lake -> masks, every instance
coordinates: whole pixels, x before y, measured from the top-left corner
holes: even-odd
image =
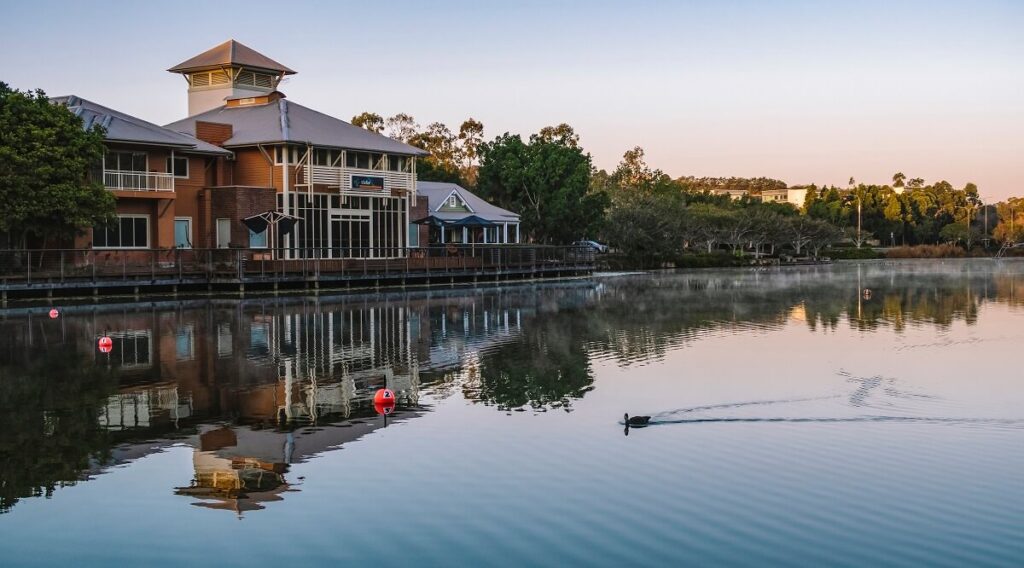
[[[742,269],[607,275],[567,281],[340,296],[213,299],[66,306],[52,319],[47,307],[7,309],[0,318],[0,553],[4,565],[105,565],[128,561],[148,565],[354,564],[451,566],[584,565],[1019,566],[1024,558],[1024,380],[1020,370],[1024,336],[1024,262],[977,260],[848,263],[755,271]],[[371,400],[376,390],[394,388],[399,402],[392,415],[378,415]],[[652,416],[648,427],[626,429],[622,414]],[[109,354],[96,348],[103,335],[112,338]]]

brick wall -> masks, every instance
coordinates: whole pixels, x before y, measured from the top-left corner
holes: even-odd
[[[203,191],[209,194],[209,224],[204,235],[209,247],[216,247],[216,220],[220,218],[227,218],[231,220],[231,232],[230,247],[249,247],[249,235],[248,228],[240,221],[246,217],[277,209],[276,192],[273,188],[231,186],[227,187],[209,188]]]

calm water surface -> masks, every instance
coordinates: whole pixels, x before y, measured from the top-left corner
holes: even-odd
[[[558,283],[366,296],[227,300],[65,307],[59,319],[23,309],[0,315],[0,560],[5,565],[96,565],[128,560],[150,565],[237,565],[347,562],[380,565],[879,565],[1020,566],[1024,558],[1024,263],[986,260],[848,264],[757,272],[745,270],[609,276]],[[374,413],[371,394],[385,385],[399,392],[398,410],[387,419]],[[622,413],[653,415],[651,427],[624,430]],[[98,353],[95,340],[105,333],[114,339],[112,354]]]

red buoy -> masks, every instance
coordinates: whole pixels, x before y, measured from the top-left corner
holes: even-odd
[[[392,402],[388,403],[374,403],[374,408],[377,413],[385,416],[389,415],[395,410],[395,404],[392,398]]]
[[[112,339],[108,336],[102,336],[98,341],[98,348],[100,352],[105,353],[111,353],[113,345]]]
[[[375,405],[378,404],[394,406],[396,398],[395,399],[395,394],[392,390],[384,388],[386,389],[380,389],[376,392],[373,400]]]
[[[59,312],[56,308],[52,308],[49,312],[49,317],[52,319],[57,319],[59,316]]]

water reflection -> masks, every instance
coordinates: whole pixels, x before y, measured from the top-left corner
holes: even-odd
[[[456,394],[471,402],[506,411],[569,411],[595,387],[594,365],[601,360],[628,366],[654,363],[673,351],[714,334],[772,330],[798,320],[816,333],[832,333],[841,325],[867,334],[884,327],[900,334],[910,327],[929,326],[939,331],[960,320],[975,326],[987,302],[1019,306],[1024,300],[1024,279],[1019,264],[931,263],[908,262],[806,268],[778,272],[716,271],[618,277],[542,285],[338,298],[220,300],[65,308],[58,320],[44,317],[45,308],[7,312],[0,326],[0,510],[9,511],[21,498],[41,496],[179,443],[193,448],[193,476],[171,489],[198,506],[242,512],[259,509],[302,487],[290,474],[290,467],[359,439],[388,423],[371,408],[372,392],[385,386],[396,390],[399,408],[387,421],[413,423],[437,402]],[[850,407],[871,407],[875,391],[894,397],[914,397],[883,377],[851,378]],[[110,353],[100,353],[95,340],[107,334],[115,345]],[[662,422],[715,420],[713,418],[660,416]]]

